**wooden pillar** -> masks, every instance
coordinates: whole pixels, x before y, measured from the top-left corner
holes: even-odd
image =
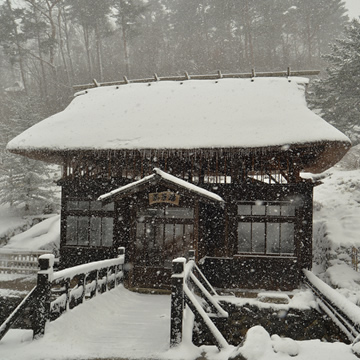
[[[50,317],[50,302],[51,280],[53,273],[54,255],[50,254],[46,254],[39,257],[39,262],[40,270],[37,276],[37,300],[35,303],[35,317],[33,323],[33,335],[34,339],[38,338],[43,336],[45,332],[45,326]]]
[[[170,341],[170,346],[173,347],[180,344],[182,340],[183,314],[184,308],[184,292],[183,288],[184,274],[184,270],[186,259],[184,258],[178,258],[173,260],[172,264],[171,291],[171,318]]]

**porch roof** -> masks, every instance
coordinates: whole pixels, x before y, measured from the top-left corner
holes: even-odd
[[[302,78],[270,78],[236,79],[227,78],[214,80],[162,81],[148,83],[133,83],[117,86],[98,87],[77,93],[75,98],[65,110],[46,119],[27,130],[8,143],[7,149],[13,152],[44,160],[57,162],[70,151],[131,150],[156,149],[201,149],[234,148],[247,149],[268,148],[311,147],[321,144],[334,145],[341,154],[335,159],[329,156],[330,166],[349,149],[350,142],[347,137],[307,108],[304,93],[305,83],[309,80]]]
[[[126,196],[138,192],[144,185],[155,184],[162,182],[185,190],[209,201],[224,204],[225,202],[223,198],[216,194],[212,192],[190,183],[184,180],[180,179],[161,170],[157,168],[154,168],[154,173],[141,179],[111,191],[107,193],[100,196],[97,200],[107,202],[117,197]]]

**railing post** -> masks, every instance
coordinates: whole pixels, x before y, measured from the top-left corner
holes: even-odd
[[[43,336],[45,332],[45,326],[50,317],[50,302],[51,282],[53,274],[54,255],[50,254],[46,254],[39,257],[39,264],[40,270],[37,276],[37,299],[35,303],[35,318],[33,323],[34,339],[38,338]]]
[[[195,251],[194,249],[190,249],[188,252],[188,260],[192,260],[195,261]]]
[[[173,260],[172,264],[171,291],[171,325],[170,342],[170,346],[173,347],[181,343],[182,339],[183,313],[184,309],[184,291],[183,287],[184,277],[184,270],[186,259],[184,258],[178,258]]]
[[[124,282],[124,264],[120,265],[115,267],[115,286],[117,286]],[[124,263],[125,261],[125,247],[118,247],[118,258],[124,256]],[[118,272],[121,271],[123,275],[122,275],[121,279],[118,279]]]

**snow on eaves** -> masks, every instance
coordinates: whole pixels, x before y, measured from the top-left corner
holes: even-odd
[[[65,110],[42,121],[19,135],[8,144],[8,149],[16,151],[77,150],[81,149],[86,150],[102,149],[107,150],[135,149],[177,149],[239,147],[243,148],[299,144],[323,141],[336,141],[349,142],[348,138],[307,108],[303,88],[296,79],[276,78],[258,78],[254,79],[234,79],[171,81],[163,81],[146,84],[141,83],[95,88],[78,95]]]
[[[224,203],[224,199],[218,195],[212,192],[190,183],[184,180],[180,179],[161,170],[157,168],[154,168],[154,174],[149,175],[141,179],[123,186],[105,194],[101,195],[98,199],[99,201],[103,201],[113,197],[118,194],[123,193],[142,184],[155,180],[157,176],[161,178],[188,190],[201,196],[212,200],[217,202]]]

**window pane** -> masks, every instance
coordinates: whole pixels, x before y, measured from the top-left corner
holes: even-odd
[[[78,201],[78,208],[76,209],[81,210],[89,210],[90,202],[88,201]]]
[[[90,204],[90,209],[93,210],[101,210],[102,208],[102,206],[101,201],[91,201]]]
[[[103,210],[110,211],[114,211],[114,202],[107,204],[102,207]]]
[[[238,223],[238,252],[251,252],[251,223],[240,223],[242,222]]]
[[[265,209],[266,209],[265,205],[257,204],[252,206],[252,214],[255,215],[259,216],[260,215],[265,215]]]
[[[280,216],[280,205],[268,205],[267,207],[268,215],[273,216]]]
[[[238,205],[238,215],[251,215],[251,205],[241,204],[242,205]]]
[[[102,246],[112,246],[113,240],[113,218],[102,218]]]
[[[281,226],[281,253],[286,254],[293,254],[294,252],[294,224],[292,223],[282,223]]]
[[[91,217],[90,220],[90,245],[93,246],[100,246],[101,240],[101,218],[99,217]]]
[[[164,245],[164,224],[157,224],[156,227],[155,241],[158,246],[161,247]]]
[[[139,223],[138,221],[136,229],[136,247],[138,250],[143,248],[143,243],[145,236],[144,231],[145,233],[145,224],[143,223]]]
[[[267,223],[266,245],[267,249],[266,248],[266,253],[270,254],[273,253],[279,254],[280,252],[280,224],[278,223]]]
[[[78,217],[78,232],[77,230],[78,236],[78,245],[89,245],[88,233],[89,219],[88,217]]]
[[[69,200],[71,201],[67,201],[67,210],[76,210],[78,207],[78,201]]]
[[[187,224],[186,226],[185,224],[185,229],[184,238],[185,244],[188,250],[189,249],[190,249],[192,245],[193,241],[193,225],[191,225]]]
[[[184,225],[182,224],[175,224],[175,253],[173,254],[175,257],[180,256],[184,256],[186,255],[186,251],[184,248],[184,241],[183,237],[184,231]]]
[[[281,215],[284,216],[295,216],[295,206],[293,205],[282,205],[281,208]]]
[[[73,216],[68,216],[66,219],[67,222],[66,227],[66,244],[71,245],[77,245],[77,217]]]
[[[252,226],[252,251],[258,253],[265,253],[265,224],[263,223],[253,223]]]
[[[174,225],[172,224],[166,224],[165,227],[165,235],[164,256],[165,260],[173,260],[173,245],[174,229]]]
[[[165,217],[176,218],[193,218],[194,216],[194,210],[189,208],[167,208],[165,211]]]

